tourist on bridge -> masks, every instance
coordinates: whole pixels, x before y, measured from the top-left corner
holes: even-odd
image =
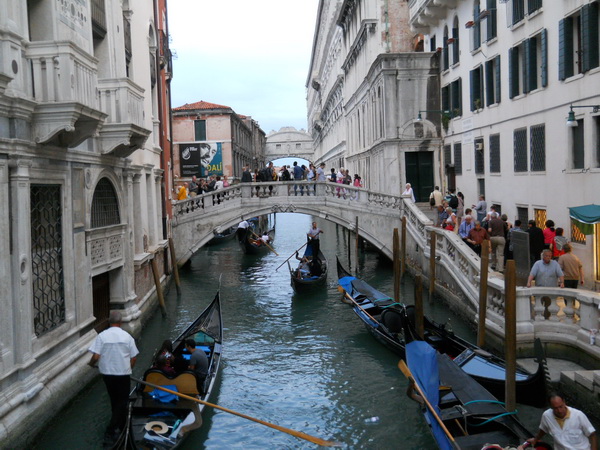
[[[464,195],[463,193],[459,191],[456,196],[457,196],[458,201],[458,205],[456,209],[457,223],[460,225],[463,219],[465,214],[464,201]]]
[[[540,256],[543,249],[544,251],[544,238],[543,231],[536,224],[535,220],[530,220],[528,223],[529,244],[530,258],[530,264],[532,267],[535,262],[540,260]]]
[[[544,248],[550,248],[552,241],[556,235],[555,223],[551,220],[547,220],[545,223],[545,228],[543,229],[544,241]]]
[[[184,200],[188,198],[188,194],[187,183],[183,183],[178,189],[177,198],[178,201]]]
[[[491,264],[494,269],[502,273],[504,270],[504,252],[506,241],[507,224],[495,213],[488,222],[488,233],[490,234],[491,250],[492,259]]]
[[[481,221],[476,221],[473,229],[471,229],[466,240],[466,242],[475,252],[478,256],[481,256],[481,245],[484,240],[489,240],[489,236],[487,230],[481,226]]]
[[[466,240],[470,232],[474,227],[474,221],[472,216],[470,215],[466,215],[460,225],[459,224],[458,233],[459,235],[466,244]]]
[[[329,177],[329,181],[335,183],[337,181],[337,177],[336,173],[335,168],[331,168],[330,172],[331,172],[330,176]]]
[[[250,171],[248,166],[244,166],[243,169],[241,180],[241,182],[252,182],[252,175]]]
[[[549,396],[550,408],[543,413],[538,432],[536,436],[526,441],[533,447],[544,435],[549,434],[554,438],[554,450],[597,450],[597,440],[595,430],[589,420],[583,412],[573,407],[568,407],[561,394],[554,393]],[[521,445],[519,449],[524,448]]]
[[[414,192],[412,188],[410,183],[406,183],[404,193],[403,191],[401,195],[404,197],[404,196],[408,196],[408,197],[413,203],[416,202],[415,195],[414,197]]]
[[[445,222],[448,216],[446,209],[443,205],[444,204],[440,204],[437,208],[438,212],[437,213],[437,219],[436,226],[439,227],[444,228]]]
[[[303,179],[304,175],[304,170],[299,166],[298,165],[297,161],[293,161],[293,174],[294,180],[295,180],[299,181]],[[298,196],[297,195],[297,193],[298,185],[294,185],[294,195]],[[302,196],[303,194],[303,186],[300,186],[300,192]]]
[[[356,173],[354,176],[353,186],[356,187],[362,188],[363,186],[362,180],[360,176]],[[352,200],[359,200],[360,191],[356,190],[357,191],[354,191],[352,196]]]
[[[312,252],[313,258],[317,258],[320,250],[320,244],[319,235],[324,232],[318,228],[316,222],[312,222],[311,229],[307,232],[308,243],[312,248]]]
[[[433,210],[434,206],[436,209],[440,206],[442,206],[443,199],[443,195],[439,188],[439,186],[435,186],[434,190],[430,193],[429,199],[430,201],[430,205]]]
[[[283,165],[281,169],[279,174],[281,181],[290,181],[291,177],[290,173],[288,169],[288,166],[284,165]]]
[[[549,249],[544,249],[542,253],[542,260],[536,261],[531,270],[527,283],[527,287],[530,288],[534,279],[536,287],[558,287],[564,288],[564,274],[558,262],[552,259],[552,251]]]
[[[316,172],[316,181],[319,182],[324,182],[326,181],[325,168],[325,163],[321,163],[319,166],[319,167]]]
[[[95,368],[97,363],[102,376],[110,399],[112,415],[105,434],[106,441],[113,441],[117,438],[125,426],[130,388],[130,376],[139,353],[134,340],[130,334],[121,329],[122,316],[120,311],[114,310],[109,313],[109,328],[99,334],[88,350],[92,355],[88,365]]]
[[[190,196],[194,196],[198,194],[199,192],[199,187],[197,179],[198,178],[194,175],[189,185],[189,192]]]
[[[480,194],[478,203],[476,205],[472,205],[472,207],[475,211],[477,215],[476,219],[481,222],[483,221],[486,215],[487,211],[487,203],[485,200],[485,196]]]
[[[565,253],[558,258],[558,263],[562,270],[563,270],[565,287],[570,288],[577,289],[579,284],[584,285],[584,274],[581,261],[577,256],[573,254],[571,245],[568,243],[564,245],[563,249]]]

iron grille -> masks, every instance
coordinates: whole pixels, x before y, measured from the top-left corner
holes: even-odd
[[[522,230],[526,230],[528,226],[529,217],[528,214],[528,208],[522,207],[517,207],[517,217],[521,222],[521,228]]]
[[[514,131],[514,172],[527,172],[527,128],[519,129]]]
[[[454,156],[455,174],[458,175],[462,175],[462,144],[460,143],[455,143],[454,146]]]
[[[539,228],[544,229],[546,228],[547,214],[546,210],[544,209],[534,209],[534,219],[536,223],[536,224]]]
[[[475,139],[475,174],[485,174],[484,153],[484,148],[483,139]]]
[[[577,243],[582,244],[586,244],[586,235],[582,233],[580,229],[571,221],[571,241]]]
[[[451,163],[452,165],[452,156],[451,145],[445,145],[444,148],[444,163],[447,168]]]
[[[32,253],[31,257],[32,265],[33,316],[34,333],[39,336],[57,327],[65,321],[64,276],[63,268],[61,185],[40,185],[32,184],[30,188],[31,225]]]
[[[91,211],[91,228],[96,228],[120,224],[120,217],[117,196],[114,188],[111,182],[106,178],[102,178],[98,183],[94,192]]]
[[[490,173],[500,173],[501,169],[500,143],[500,137],[499,133],[494,135],[490,135],[489,139],[490,159]]]
[[[530,137],[531,141],[530,145],[531,153],[531,171],[545,171],[545,124],[533,126],[530,129]]]

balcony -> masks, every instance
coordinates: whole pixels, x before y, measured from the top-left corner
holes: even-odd
[[[124,264],[124,256],[126,244],[125,240],[125,236],[127,229],[127,225],[114,225],[95,229],[86,230],[86,251],[90,258],[92,276],[111,270]]]
[[[100,110],[108,116],[99,133],[100,139],[100,147],[102,154],[110,154],[120,157],[128,157],[136,150],[142,147],[152,131],[144,128],[144,90],[127,78],[98,80],[98,96]]]
[[[98,128],[107,116],[97,108],[96,88],[97,84],[97,60],[80,49],[70,42],[40,41],[31,43],[26,52],[26,57],[31,64],[34,101],[38,101],[33,116],[33,131],[35,143],[54,145],[64,147],[74,147],[96,134]]]
[[[436,26],[440,20],[444,18],[447,14],[447,10],[456,8],[457,4],[457,0],[411,0],[409,3],[409,22],[413,30],[416,31],[427,34],[431,26]]]

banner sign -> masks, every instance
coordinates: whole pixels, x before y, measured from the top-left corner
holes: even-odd
[[[179,143],[180,159],[180,169],[182,177],[189,177],[193,176],[206,177],[212,175],[223,176],[223,167],[222,146],[221,142],[202,143]]]

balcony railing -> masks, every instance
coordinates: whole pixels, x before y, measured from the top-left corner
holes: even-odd
[[[98,81],[98,90],[99,108],[108,115],[105,123],[130,123],[139,126],[143,126],[144,116],[144,90],[127,78],[119,79],[103,79]]]

